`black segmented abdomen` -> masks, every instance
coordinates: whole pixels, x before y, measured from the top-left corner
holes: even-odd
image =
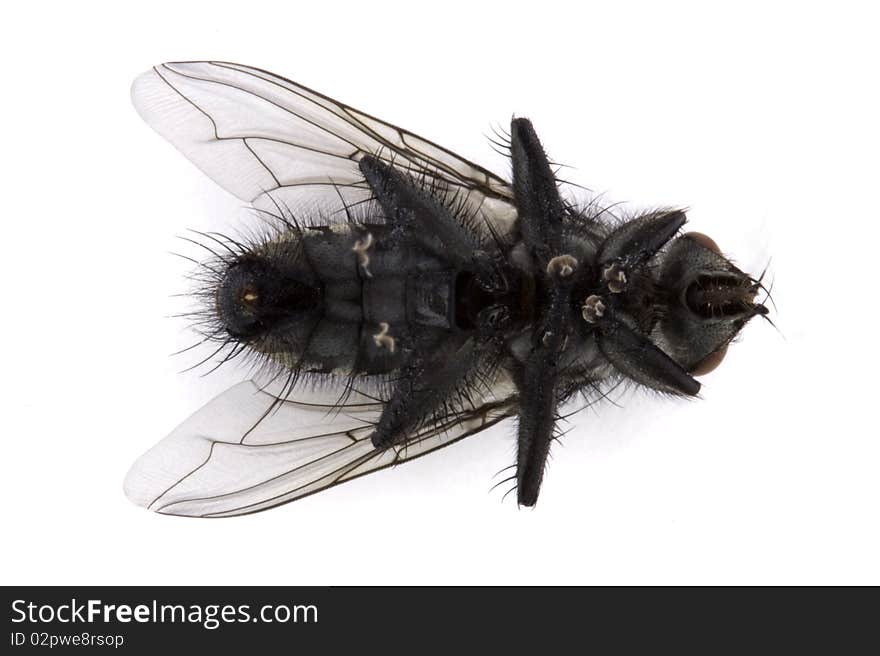
[[[426,253],[383,224],[363,225],[346,224],[332,227],[306,228],[302,232],[303,263],[310,271],[320,289],[319,311],[302,313],[293,320],[297,325],[295,330],[301,336],[300,349],[301,363],[303,371],[375,374],[386,374],[400,367],[407,351],[416,339],[421,344],[438,342],[455,327],[454,302],[456,271],[436,256]]]

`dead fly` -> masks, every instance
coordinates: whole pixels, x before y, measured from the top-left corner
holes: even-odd
[[[511,479],[520,505],[536,504],[548,454],[568,401],[597,399],[625,381],[670,395],[695,396],[701,385],[693,378],[718,366],[729,344],[749,320],[768,311],[756,298],[763,285],[733,265],[708,236],[681,232],[687,219],[680,209],[664,209],[622,219],[594,205],[578,207],[560,193],[560,185],[529,120],[514,118],[502,144],[511,158],[513,179],[509,182],[431,142],[265,71],[224,62],[162,64],[136,79],[131,93],[141,117],[219,184],[252,206],[274,226],[248,242],[207,233],[202,244],[214,253],[201,269],[199,326],[222,363],[245,354],[259,363],[256,379],[235,386],[206,405],[136,462],[125,481],[126,494],[136,503],[165,514],[218,517],[260,511],[439,449],[508,418],[517,417],[517,456]]]

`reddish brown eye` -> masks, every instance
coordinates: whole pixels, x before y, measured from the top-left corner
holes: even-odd
[[[702,233],[698,232],[689,232],[684,235],[708,249],[720,255],[721,253],[720,249],[714,240]]]
[[[720,365],[727,353],[728,345],[726,344],[716,351],[710,354],[691,368],[689,372],[694,376],[701,376],[710,373]]]

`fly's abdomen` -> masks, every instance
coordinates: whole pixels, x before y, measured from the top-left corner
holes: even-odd
[[[282,238],[253,253],[253,262],[238,262],[230,266],[218,293],[218,312],[227,329],[246,325],[249,330],[238,333],[256,350],[278,363],[307,372],[382,375],[400,368],[416,339],[421,344],[439,342],[454,326],[454,283],[456,272],[436,256],[423,251],[384,225],[342,225],[329,227],[307,228],[298,233],[285,233]]]

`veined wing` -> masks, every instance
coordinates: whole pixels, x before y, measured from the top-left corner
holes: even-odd
[[[369,438],[381,410],[381,403],[351,404],[341,408],[325,405],[283,401],[267,414],[276,398],[250,381],[234,386],[208,403],[134,463],[123,484],[130,501],[163,514],[208,517],[220,517],[253,513],[298,499],[357,477],[407,461],[449,445],[513,415],[513,398],[493,399],[426,427],[404,444],[387,449],[375,449]]]
[[[511,224],[516,215],[509,184],[489,171],[432,142],[281,77],[256,68],[226,62],[178,62],[159,65],[139,76],[132,85],[132,102],[145,121],[180,150],[206,174],[231,193],[263,210],[274,211],[281,207],[299,210],[322,198],[336,198],[342,192],[347,203],[353,204],[370,199],[370,192],[356,164],[366,154],[374,155],[459,193],[468,205],[502,227]]]

